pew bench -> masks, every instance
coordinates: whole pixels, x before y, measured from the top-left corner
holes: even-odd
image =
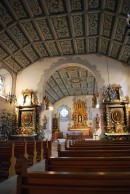
[[[47,172],[43,172],[39,171],[37,172],[33,172],[27,173],[20,175],[18,175],[17,180],[17,194],[43,194],[41,193],[50,194],[81,194],[106,194],[104,193],[111,194],[129,194],[130,192],[130,172],[77,172],[53,172],[55,171]]]
[[[89,141],[77,141],[75,142],[69,141],[69,146],[72,147],[80,146],[84,147],[85,145],[85,147],[90,146],[91,147],[92,146],[96,147],[97,146],[115,146],[113,145],[118,146],[125,146],[123,145],[127,146],[130,146],[130,141],[125,141],[127,142],[121,141],[94,141],[96,142],[92,141],[93,142]],[[65,144],[66,146],[68,143],[68,141],[66,141]]]
[[[26,158],[27,160],[28,167],[46,158],[50,157],[51,153],[51,141],[46,141],[36,140],[38,141],[30,140],[8,140],[10,141],[6,141],[0,142],[0,182],[16,174],[15,164],[22,158]]]
[[[130,150],[130,145],[108,145],[110,146],[106,145],[97,145],[91,146],[93,145],[89,146],[90,145],[86,146],[79,145],[75,146],[71,146],[69,147],[65,146],[65,150],[100,150],[98,149],[102,150],[106,150],[106,151],[111,149],[115,150],[114,149],[122,150],[126,149],[125,150],[127,149]]]
[[[127,141],[119,140],[120,141],[116,140],[110,140],[112,141],[108,140],[110,141],[106,140],[107,141],[99,140],[88,140],[90,141],[86,140],[78,141],[74,141],[66,140],[67,143],[68,141],[71,146],[71,144],[76,145],[80,145],[78,144],[82,145],[80,144],[85,145],[94,145],[107,144],[107,145],[114,144],[122,145],[125,144],[130,144],[130,139],[129,141],[125,140]]]
[[[9,176],[9,172],[11,165],[12,148],[12,144],[10,143],[5,142],[5,143],[0,142],[0,182],[7,179]]]
[[[116,156],[114,157],[123,156],[130,156],[130,149],[118,150],[119,149],[115,150],[116,149],[112,150],[114,149],[110,150],[110,149],[106,151],[107,150],[67,150],[61,151],[59,148],[58,151],[58,157],[109,157]]]
[[[117,144],[121,144],[128,143],[130,144],[130,140],[88,140],[90,141],[86,140],[81,140],[79,141],[73,141],[74,144],[100,144],[101,143],[112,144],[110,143],[115,144],[113,143]]]
[[[82,157],[84,158],[76,157],[60,157],[56,158],[49,158],[45,160],[45,170],[48,171],[53,171],[78,172],[130,172],[130,157]]]

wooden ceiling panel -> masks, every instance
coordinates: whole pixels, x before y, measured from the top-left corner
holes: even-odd
[[[130,5],[129,0],[62,0],[0,0],[0,61],[11,67],[14,72],[17,72],[30,65],[36,61],[44,57],[61,56],[96,53],[106,55],[129,65],[130,65],[130,30],[126,22],[127,14],[130,13]],[[57,72],[53,77],[55,88],[59,88],[57,94],[50,85],[48,91],[46,88],[46,93],[50,95],[51,100],[53,103],[58,100],[60,96],[85,94],[92,95],[96,89],[95,79],[90,72],[86,72],[86,70],[75,70],[75,73],[69,72],[64,68]],[[79,86],[74,91],[74,82],[73,84],[71,78],[79,78],[80,82]],[[88,76],[92,76],[93,82],[92,86],[93,90],[89,85],[90,81],[88,80]],[[82,91],[82,86],[86,86],[89,87]],[[53,90],[52,94],[49,93]],[[85,78],[85,72],[87,73]],[[86,80],[86,83],[82,82]]]
[[[129,60],[130,56],[124,58],[118,55],[123,53],[123,49],[127,54],[126,44],[130,47],[129,29],[127,27],[126,17],[129,10],[129,1],[115,0],[87,0],[69,0],[65,1],[61,0],[44,0],[46,1],[38,0],[1,0],[0,5],[1,16],[0,17],[0,40],[1,52],[0,61],[6,63],[11,55],[19,51],[24,51],[28,44],[30,52],[33,50],[32,56],[26,52],[24,54],[30,61],[29,65],[35,61],[43,57],[70,55],[78,54],[101,53],[113,57],[117,60],[124,60],[124,62],[129,64]],[[21,59],[16,63],[21,67]],[[21,69],[21,68],[12,69],[16,72]],[[23,65],[23,69],[28,65]],[[116,43],[112,44],[114,40]],[[10,63],[7,64],[12,67]]]

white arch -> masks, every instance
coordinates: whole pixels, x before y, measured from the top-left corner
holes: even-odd
[[[44,76],[43,85],[43,97],[45,93],[45,87],[48,80],[54,73],[56,71],[60,69],[61,68],[63,68],[69,66],[78,66],[87,70],[90,71],[95,78],[97,83],[98,92],[101,94],[102,89],[104,84],[104,80],[101,75],[101,74],[97,69],[97,67],[93,65],[92,67],[86,59],[85,60],[80,58],[81,57],[76,57],[78,58],[72,58],[68,59],[67,57],[67,59],[63,58],[61,61],[61,59],[57,62],[56,63],[51,65],[49,69],[45,70],[44,74],[43,78]]]

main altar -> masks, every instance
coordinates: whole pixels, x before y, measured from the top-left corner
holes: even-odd
[[[73,103],[73,111],[72,115],[73,125],[71,126],[69,122],[68,128],[67,135],[71,136],[71,133],[73,137],[75,133],[75,136],[79,134],[81,134],[83,138],[91,137],[92,133],[92,131],[91,126],[92,128],[91,122],[88,126],[88,114],[86,106],[86,100],[79,99],[77,100]]]

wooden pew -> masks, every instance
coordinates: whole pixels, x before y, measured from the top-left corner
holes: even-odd
[[[36,151],[37,155],[36,158],[37,162],[41,161],[45,158],[51,157],[50,156],[51,154],[51,150],[52,146],[51,144],[52,144],[51,141],[47,141],[37,140],[36,143]]]
[[[12,149],[12,144],[9,142],[0,142],[0,182],[6,179],[10,176],[10,172],[9,172],[11,167],[11,163]]]
[[[77,172],[40,172],[42,171],[33,173],[35,172],[26,173],[22,175],[19,175],[17,179],[17,194],[39,194],[43,193],[48,194],[58,194],[62,193],[63,194],[84,194],[88,193],[89,194],[103,194],[107,193],[108,194],[129,194],[130,192],[130,172]]]
[[[51,141],[43,141],[25,140],[11,140],[9,141],[4,141],[0,142],[0,181],[2,181],[6,179],[10,176],[12,176],[16,174],[15,169],[16,162],[21,158],[26,158],[28,162],[28,167],[46,158],[50,157],[51,151]]]
[[[127,150],[125,149],[130,149],[130,145],[96,145],[92,146],[92,145],[85,146],[79,145],[80,146],[76,145],[78,146],[69,146],[71,147],[65,146],[65,150],[98,150],[102,149],[103,150],[107,150],[105,151],[112,149],[125,150],[123,149]]]
[[[127,172],[129,171],[130,173],[130,157],[82,157],[84,158],[76,157],[60,157],[56,158],[49,158],[45,160],[45,170],[48,171],[53,171],[78,172]]]
[[[28,166],[29,168],[32,164],[33,165],[47,157],[49,157],[51,153],[51,142],[46,141],[34,140],[26,140],[20,141],[16,140],[15,142],[14,140],[15,146],[15,157],[17,158],[22,157],[24,156],[28,161]]]
[[[69,141],[69,145],[70,147],[83,146],[81,147],[86,146],[84,147],[89,146],[106,146],[104,145],[109,146],[119,145],[122,146],[120,145],[124,146],[122,145],[130,146],[130,141],[114,141],[116,140],[110,141],[103,141],[97,140],[99,141],[90,140],[92,141],[74,141],[76,142]],[[66,141],[65,144],[66,146],[68,143],[68,141]]]
[[[129,149],[130,147],[130,143],[116,143],[118,144],[114,143],[110,142],[112,143],[105,143],[107,142],[101,143],[89,143],[91,144],[87,143],[78,143],[68,144],[67,140],[65,143],[65,149],[67,150],[71,149],[71,148],[75,150],[76,148],[77,150],[81,148],[82,149],[96,149],[94,150],[99,149],[107,149],[105,150],[110,149]]]
[[[91,144],[96,143],[130,143],[130,140],[81,140],[77,141],[72,141],[79,144],[80,143],[93,143]]]
[[[107,150],[66,150],[64,151],[58,150],[58,157],[109,157],[116,156],[114,157],[123,156],[130,156],[130,149],[124,150],[126,149],[122,150],[118,150],[117,148],[117,150],[113,149],[115,150],[111,149],[113,150],[108,149],[110,150],[105,151]]]

